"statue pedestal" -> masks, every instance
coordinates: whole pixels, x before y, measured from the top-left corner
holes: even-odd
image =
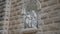
[[[21,33],[24,34],[35,34],[38,30],[35,28],[25,28],[27,29],[22,29]]]

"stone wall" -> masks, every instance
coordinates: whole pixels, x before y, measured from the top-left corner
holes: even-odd
[[[38,23],[39,23],[38,33],[36,34],[60,34],[60,0],[39,0],[41,3],[41,10],[39,12],[39,19]]]
[[[21,0],[10,0],[11,6],[10,7],[10,11],[9,24],[9,29],[7,30],[9,30],[8,34],[20,34],[20,29],[21,31],[20,26],[20,25],[22,22],[21,10],[21,6],[22,2]]]
[[[38,32],[35,34],[60,34],[60,0],[39,0],[41,4],[41,9],[38,10],[39,17],[38,18],[38,26],[39,24]],[[20,34],[20,32],[23,27],[22,28],[23,24],[22,26],[23,22],[21,12],[22,8],[21,7],[23,6],[20,6],[24,3],[22,3],[24,1],[26,3],[25,1],[27,0],[22,0],[23,1],[21,2],[21,0],[13,0],[11,2],[11,6],[10,9],[11,7],[10,11],[11,9],[10,14],[10,16],[9,20],[10,18],[9,27],[9,33],[7,34]],[[21,27],[20,28],[20,26],[21,26]]]

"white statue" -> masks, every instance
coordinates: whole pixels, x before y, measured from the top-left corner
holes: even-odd
[[[32,20],[31,15],[27,14],[29,15],[26,15],[26,22],[29,28],[30,26],[31,28],[31,18]]]
[[[36,0],[28,0],[27,2],[22,5],[22,13],[24,13],[23,19],[24,17],[24,21],[26,24],[25,23],[26,27],[36,27],[37,25],[37,15],[36,11],[41,7],[38,6],[40,6],[38,1]],[[28,14],[27,15],[27,13],[28,13]]]
[[[32,11],[32,27],[35,27],[36,29],[37,23],[37,15],[35,11],[33,9]]]
[[[37,23],[37,16],[34,10],[32,10],[30,14],[30,12],[27,12],[26,17],[25,21],[26,20],[27,27],[36,27]]]

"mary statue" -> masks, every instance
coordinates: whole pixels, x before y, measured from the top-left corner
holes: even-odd
[[[22,12],[24,12],[24,20],[25,26],[24,24],[25,28],[34,28],[32,27],[36,28],[37,24],[37,17],[38,19],[37,14],[38,5],[36,0],[28,0],[27,2],[23,4],[23,6],[22,10],[23,8]]]

